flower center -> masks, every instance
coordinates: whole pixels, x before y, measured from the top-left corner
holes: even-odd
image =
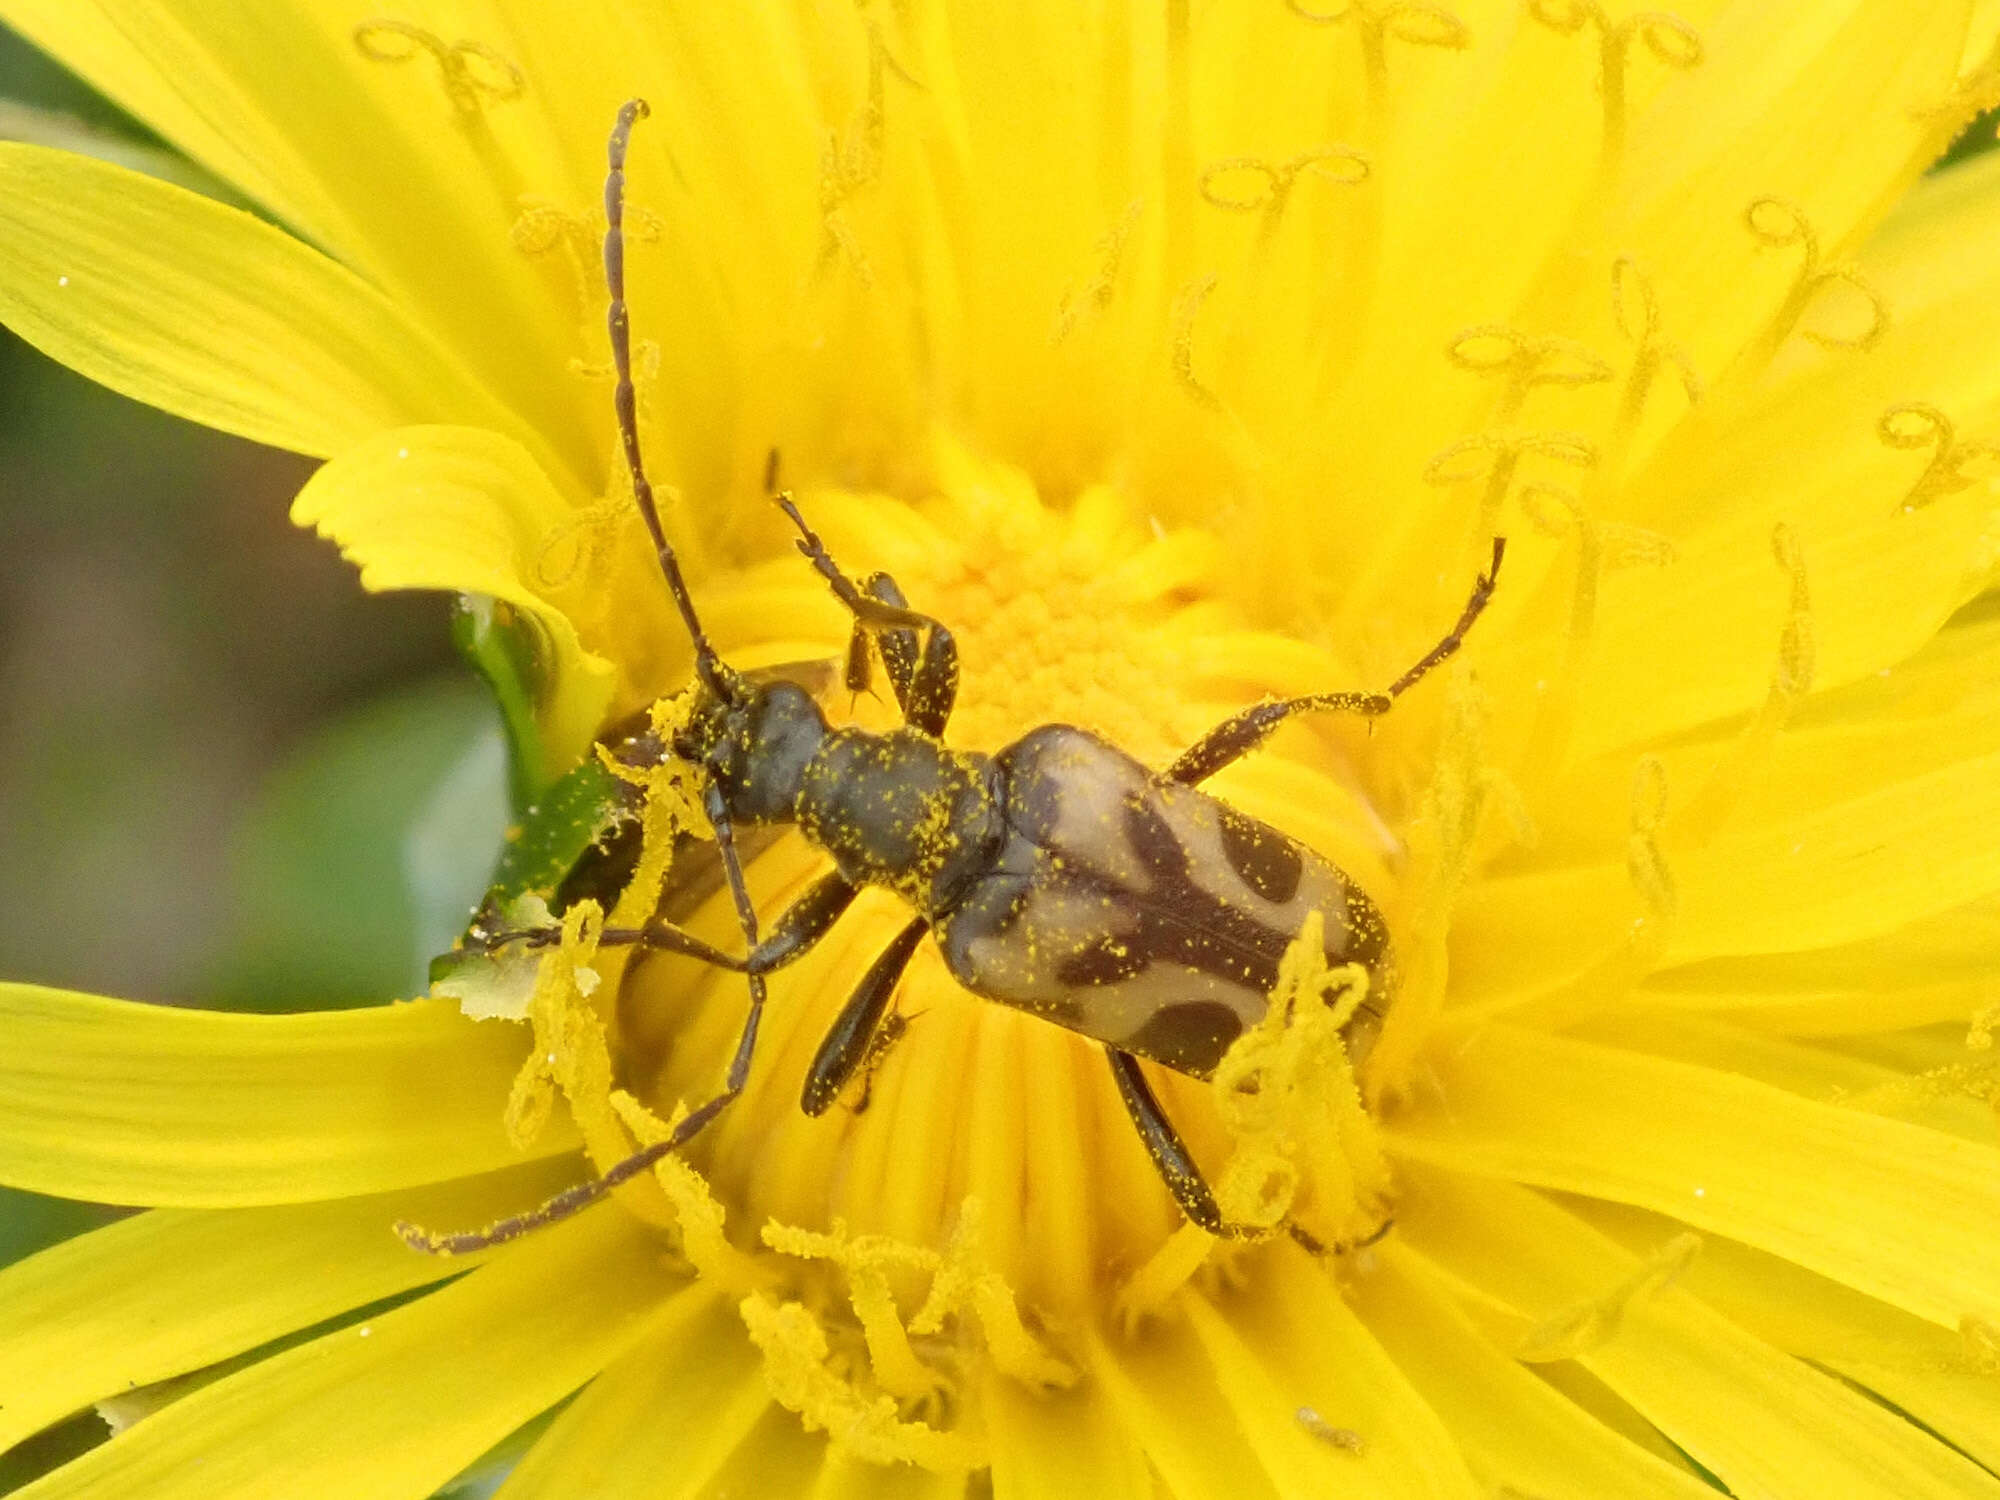
[[[1221,1244],[1186,1224],[1126,1111],[1101,1043],[1063,1021],[973,996],[951,978],[934,942],[918,946],[858,1075],[817,1118],[801,1111],[801,1091],[819,1047],[861,978],[910,916],[898,897],[871,888],[805,956],[771,976],[768,1006],[746,1090],[693,1144],[688,1155],[725,1214],[728,1240],[793,1289],[832,1278],[865,1327],[884,1297],[915,1318],[944,1272],[1002,1289],[1047,1325],[1098,1317],[1123,1287],[1138,1301],[1170,1292]],[[800,500],[839,563],[857,577],[886,570],[914,605],[952,628],[964,670],[947,742],[989,754],[1045,723],[1074,723],[1157,768],[1246,703],[1345,680],[1301,643],[1240,627],[1214,593],[1226,549],[1205,532],[1160,533],[1109,489],[1090,490],[1057,512],[1015,475],[982,471],[946,478],[946,497],[919,508],[873,496],[810,493]],[[1365,992],[1344,967],[1286,970],[1267,1032],[1246,1034],[1208,1081],[1148,1064],[1151,1085],[1230,1219],[1280,1231],[1289,1219],[1313,1244],[1354,1244],[1382,1224],[1387,1179],[1339,1035]],[[619,991],[615,1049],[620,1080],[663,1121],[718,1090],[746,1011],[745,980],[670,955],[632,960]],[[1380,900],[1389,857],[1377,821],[1313,732],[1291,731],[1214,782],[1215,795],[1333,860]],[[732,661],[798,660],[801,640],[837,659],[848,623],[815,574],[792,557],[704,583],[704,616]],[[753,836],[752,888],[764,925],[826,871],[828,857],[786,826]],[[879,730],[894,722],[888,686],[850,707],[841,687],[823,695],[831,718]],[[675,914],[719,946],[741,945],[725,895],[712,888],[696,911]],[[981,1315],[987,1345],[1012,1337]],[[1097,1003],[1079,980],[1074,1005]]]

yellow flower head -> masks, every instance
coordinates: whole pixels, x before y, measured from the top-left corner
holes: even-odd
[[[0,13],[262,209],[263,219],[81,156],[0,145],[0,320],[103,383],[203,422],[326,459],[295,506],[380,588],[454,589],[501,628],[526,694],[522,774],[540,788],[595,765],[640,830],[632,873],[571,901],[551,883],[505,908],[432,998],[346,1014],[244,1017],[0,985],[0,1181],[152,1210],[0,1272],[0,1444],[142,1387],[144,1416],[24,1494],[424,1496],[555,1406],[499,1493],[535,1495],[1940,1496],[2000,1495],[2000,1167],[1992,1041],[2000,944],[2000,541],[2000,158],[1920,176],[2000,86],[2000,9],[1983,0],[1694,1],[1667,13],[1596,0],[612,6],[0,0]],[[1104,1065],[1110,998],[1169,938],[1123,928],[1117,894],[1168,881],[1175,838],[1129,858],[1044,1014],[972,996],[909,918],[955,916],[924,893],[966,828],[925,802],[908,856],[775,973],[741,1094],[712,1115],[746,1018],[746,977],[633,935],[659,920],[732,954],[745,935],[708,818],[717,781],[660,748],[701,742],[718,682],[805,681],[834,725],[883,734],[932,620],[950,629],[961,671],[939,765],[976,768],[1039,725],[1073,724],[1160,773],[1132,796],[1157,810],[1177,757],[1257,701],[1353,693],[1214,768],[1206,877],[1256,885],[1245,838],[1358,895],[1259,920],[1258,1001],[1196,1069]],[[852,817],[734,828],[760,932],[824,879]],[[853,621],[765,491],[771,450],[802,515],[850,578],[888,573],[912,608],[864,640],[876,697],[841,687]],[[662,1141],[671,1149],[597,1205],[446,1259],[400,1242],[501,1221]],[[908,948],[878,1031],[810,1116],[799,1105],[824,1039],[880,954]],[[727,669],[697,658],[633,493],[613,392],[627,363],[636,441],[693,608]],[[630,358],[605,333],[605,136],[635,95],[621,244]],[[1190,1225],[1129,1115],[1154,1094],[1230,1231]],[[1464,617],[1463,649],[1417,681],[1403,675]],[[1035,948],[1014,993],[1063,967]],[[1466,605],[1507,542],[1488,608]]]

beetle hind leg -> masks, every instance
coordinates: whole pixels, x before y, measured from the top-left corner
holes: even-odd
[[[1136,1056],[1107,1046],[1106,1054],[1119,1094],[1149,1156],[1176,1203],[1190,1221],[1217,1238],[1247,1239],[1265,1232],[1264,1227],[1226,1222],[1209,1186],[1143,1074]]]

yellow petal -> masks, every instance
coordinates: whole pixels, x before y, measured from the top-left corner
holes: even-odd
[[[1087,1380],[1071,1390],[1041,1394],[993,1371],[986,1380],[984,1411],[991,1430],[993,1500],[1043,1500],[1050,1495],[1077,1494],[1112,1500],[1152,1500],[1156,1493],[1152,1472],[1128,1425],[1119,1417],[1099,1383]]]
[[[1223,1401],[1281,1494],[1304,1500],[1356,1485],[1386,1496],[1468,1496],[1482,1493],[1465,1464],[1455,1437],[1407,1379],[1334,1284],[1328,1266],[1287,1244],[1274,1247],[1268,1283],[1212,1302],[1195,1293],[1185,1299],[1190,1325]],[[1358,1452],[1328,1437],[1328,1428],[1352,1431],[1360,1441]]]
[[[469,1262],[416,1255],[389,1231],[397,1219],[454,1227],[488,1222],[540,1200],[576,1176],[573,1164],[543,1163],[418,1190],[287,1207],[213,1211],[155,1210],[73,1239],[0,1272],[0,1450],[94,1400],[206,1366],[370,1301],[460,1273]]]
[[[1785,1352],[1835,1370],[1886,1399],[1996,1471],[2000,1471],[2000,1384],[1978,1330],[1946,1331],[1773,1256],[1718,1237],[1708,1237],[1679,1283],[1732,1320]],[[1670,1223],[1637,1210],[1573,1200],[1568,1206],[1595,1227],[1642,1255],[1661,1243],[1673,1232]]]
[[[123,1500],[227,1500],[272,1495],[272,1476],[281,1472],[287,1493],[338,1496],[417,1496],[430,1493],[498,1440],[584,1383],[642,1335],[663,1301],[687,1284],[662,1271],[656,1239],[624,1213],[589,1213],[537,1236],[440,1291],[277,1355],[179,1400],[19,1493],[26,1500],[117,1495]]]
[[[0,986],[0,1026],[9,1043],[0,1053],[0,1182],[41,1192],[108,1203],[215,1207],[314,1201],[461,1177],[518,1162],[500,1122],[527,1040],[517,1028],[468,1022],[451,1005],[431,1001],[329,1013],[250,1015],[171,1008],[13,984]],[[554,1129],[537,1146],[538,1155],[573,1149],[574,1133]]]
[[[575,280],[518,252],[510,237],[524,193],[547,194],[581,211],[596,198],[602,157],[573,174],[550,146],[544,119],[509,72],[523,61],[475,7],[457,17],[474,28],[411,36],[409,22],[344,6],[138,0],[7,0],[0,15],[387,293],[427,337],[453,350],[478,383],[563,447],[561,460],[588,474],[599,465],[580,418],[599,404],[565,366],[579,352]],[[403,420],[491,421],[485,412],[424,408],[405,413]]]
[[[152,178],[88,158],[32,146],[0,142],[0,319],[43,352],[126,395],[209,426],[310,455],[326,455],[383,428],[425,421],[473,422],[520,429],[439,344],[414,327],[390,301],[333,261],[252,216]]]
[[[1189,1293],[1187,1327],[1150,1327],[1135,1341],[1095,1345],[1090,1362],[1109,1398],[1147,1453],[1171,1493],[1191,1499],[1215,1495],[1319,1496],[1352,1487],[1387,1496],[1472,1496],[1481,1493],[1463,1466],[1448,1430],[1414,1392],[1319,1266],[1288,1245],[1264,1256],[1253,1288],[1212,1305]],[[1323,1435],[1328,1429],[1353,1431],[1361,1439],[1358,1450]]]
[[[1661,1428],[1668,1437],[1747,1500],[1822,1494],[1849,1500],[1963,1500],[2000,1495],[2000,1482],[1913,1424],[1822,1373],[1757,1339],[1672,1284],[1671,1261],[1636,1259],[1555,1206],[1525,1189],[1418,1168],[1399,1228],[1410,1244],[1487,1304],[1496,1331],[1535,1358],[1573,1357]]]
[[[1358,1309],[1403,1373],[1444,1420],[1477,1477],[1497,1492],[1513,1491],[1554,1500],[1594,1500],[1603,1496],[1712,1500],[1714,1492],[1688,1472],[1674,1468],[1629,1441],[1555,1391],[1484,1337],[1477,1325],[1455,1307],[1427,1263],[1391,1244],[1381,1251],[1381,1264],[1354,1283]]]
[[[542,648],[536,678],[544,691],[538,706],[544,751],[557,774],[578,759],[604,720],[615,680],[611,662],[585,648],[570,615],[548,599],[561,590],[575,600],[584,582],[598,577],[588,566],[590,533],[533,457],[511,438],[479,428],[419,427],[381,433],[349,449],[316,472],[293,504],[292,519],[332,539],[361,570],[362,584],[369,589],[442,588],[499,599],[528,615]]]
[[[757,1352],[746,1337],[733,1305],[699,1285],[676,1297],[639,1342],[610,1366],[562,1412],[498,1492],[504,1500],[562,1500],[585,1493],[596,1500],[689,1500],[706,1493],[715,1477],[773,1405]]]
[[[1850,1109],[1881,1114],[1990,1146],[1995,1138],[1993,1112],[1985,1098],[1952,1087],[1945,1079],[1922,1081],[1913,1069],[1897,1069],[1824,1046],[1778,1038],[1716,1020],[1638,1008],[1584,1021],[1569,1034],[1575,1037],[1757,1081],[1813,1101],[1836,1101]],[[1960,1065],[1974,1061],[1964,1047],[1965,1027],[1959,1026],[1950,1041]]]
[[[1923,109],[1940,101],[1953,81],[1966,37],[1971,6],[1962,2],[1910,6],[1906,0],[1853,0],[1807,6],[1730,5],[1718,15],[1705,36],[1705,59],[1680,88],[1665,88],[1636,126],[1629,174],[1607,238],[1656,270],[1661,303],[1684,313],[1675,335],[1688,345],[1699,369],[1719,373],[1757,325],[1777,312],[1794,268],[1785,251],[1762,248],[1743,225],[1744,210],[1758,196],[1778,196],[1797,205],[1831,255],[1872,224],[1938,151],[1937,124]]]
[[[1693,1066],[1503,1025],[1491,1025],[1431,1055],[1445,1109],[1396,1121],[1387,1144],[1400,1157],[1636,1204],[1772,1251],[1949,1328],[1969,1316],[2000,1320],[2000,1286],[1993,1274],[1992,1226],[2000,1220],[2000,1151],[1903,1123],[1799,1098],[1767,1085]]]

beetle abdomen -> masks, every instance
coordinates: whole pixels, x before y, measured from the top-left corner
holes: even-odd
[[[1312,910],[1323,913],[1329,961],[1364,963],[1378,987],[1388,976],[1387,932],[1376,909],[1336,866],[1279,832],[1190,787],[1160,780],[1115,746],[1072,726],[1050,725],[1034,731],[998,756],[1010,839],[997,862],[936,925],[946,964],[967,988],[1194,1076],[1206,1076],[1243,1029],[1263,1017],[1282,956]]]

